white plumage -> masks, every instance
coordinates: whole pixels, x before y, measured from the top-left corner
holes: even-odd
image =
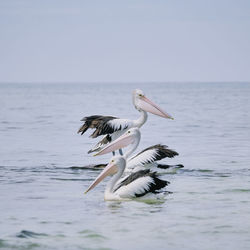
[[[127,169],[131,169],[137,166],[143,166],[147,164],[148,163],[153,163],[155,161],[157,154],[157,150],[155,149],[150,149],[128,159],[127,165],[126,167]]]
[[[149,191],[150,187],[151,184],[155,182],[154,181],[152,177],[148,176],[143,176],[139,178],[125,186],[120,187],[115,193],[120,197],[123,198],[134,198],[139,196],[137,195],[140,195],[148,191]]]
[[[168,157],[169,158],[175,157],[174,156],[178,155],[178,153],[164,145],[158,144],[153,146],[152,146],[145,149],[136,155],[132,157],[127,160],[126,171],[125,169],[126,172],[137,171],[142,169],[149,168],[151,169],[156,168],[159,166],[168,168],[169,165],[160,165],[156,162]],[[174,166],[175,168],[178,166]]]
[[[127,129],[134,127],[135,127],[136,123],[131,120],[125,119],[113,119],[115,120],[111,120],[107,123],[116,131],[121,130],[121,131]]]

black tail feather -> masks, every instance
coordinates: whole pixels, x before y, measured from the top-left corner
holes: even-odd
[[[174,168],[184,168],[184,165],[180,164],[174,165],[163,164],[159,164],[158,163],[157,168],[165,169]]]

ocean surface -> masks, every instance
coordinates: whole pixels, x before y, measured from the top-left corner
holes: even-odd
[[[166,249],[170,250],[185,249],[195,250],[206,249],[250,249],[250,83],[186,83],[122,84],[7,84],[1,83],[0,88],[0,249],[145,249]],[[141,128],[142,138],[138,150],[159,143],[165,144],[179,152],[179,156],[173,159],[165,159],[161,163],[172,164],[182,164],[186,167],[174,173],[165,174],[160,177],[171,182],[167,189],[172,192],[163,202],[110,202],[104,201],[104,190],[108,178],[85,196],[84,192],[100,171],[77,168],[91,164],[106,163],[112,155],[93,157],[86,153],[97,140],[89,139],[90,131],[82,136],[76,133],[81,124],[80,120],[85,116],[95,114],[108,115],[136,119],[139,115],[132,105],[131,93],[134,88],[141,88],[147,96],[173,116],[176,120],[167,120],[150,114],[147,123]]]

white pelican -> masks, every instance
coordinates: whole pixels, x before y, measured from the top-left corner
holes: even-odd
[[[101,141],[98,142],[92,149],[87,152],[90,153],[98,151],[105,146],[105,145],[119,137],[129,129],[135,127],[140,128],[147,120],[147,112],[166,118],[173,119],[173,117],[164,111],[158,106],[146,97],[142,90],[137,89],[133,91],[133,103],[136,109],[140,112],[140,116],[137,120],[121,119],[116,117],[110,116],[106,116],[96,115],[85,117],[81,120],[85,122],[78,131],[78,133],[84,134],[86,130],[90,129],[95,129],[91,135],[92,139],[102,135],[104,136]]]
[[[184,166],[180,164],[178,165],[168,165],[158,164],[157,161],[161,160],[167,157],[172,158],[179,154],[175,150],[170,149],[165,145],[158,144],[147,148],[135,155],[131,157],[129,157],[134,151],[137,147],[140,141],[140,130],[137,128],[131,128],[126,133],[109,144],[102,150],[94,155],[100,155],[108,153],[127,146],[130,144],[130,148],[128,150],[125,155],[127,162],[125,172],[133,172],[147,168],[161,168],[163,173],[169,170],[175,170]],[[128,134],[130,139],[129,144],[127,139]],[[153,169],[158,171],[160,169]]]
[[[122,176],[126,166],[126,160],[129,154],[137,147],[138,143],[130,144],[134,141],[133,133],[137,133],[140,131],[138,130],[133,131],[132,129],[126,132],[123,136],[123,140],[119,142],[123,145],[127,145],[131,144],[131,149],[123,156],[116,156],[112,157],[109,163],[90,186],[88,188],[85,193],[86,193],[92,189],[106,177],[109,175],[113,175],[110,181],[106,187],[104,197],[105,200],[125,200],[140,197],[147,198],[145,199],[151,198],[153,193],[155,199],[159,195],[159,190],[163,188],[169,184],[169,182],[158,178],[156,172],[152,172],[148,169],[142,170],[132,173],[124,178],[120,179]],[[108,146],[98,152],[101,154],[102,151],[105,151]]]

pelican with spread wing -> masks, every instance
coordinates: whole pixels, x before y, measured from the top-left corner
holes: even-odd
[[[94,131],[91,135],[92,138],[96,138],[100,136],[104,136],[92,149],[88,151],[88,153],[97,152],[103,148],[104,146],[113,141],[119,137],[131,128],[139,128],[146,122],[148,117],[147,112],[160,116],[164,118],[173,119],[173,117],[161,109],[161,108],[146,97],[142,90],[137,89],[133,91],[133,103],[135,107],[140,113],[140,117],[136,120],[122,119],[116,117],[110,116],[106,116],[96,115],[84,117],[82,120],[84,123],[77,132],[82,135],[89,129],[94,129]],[[121,155],[123,153],[120,151]]]

